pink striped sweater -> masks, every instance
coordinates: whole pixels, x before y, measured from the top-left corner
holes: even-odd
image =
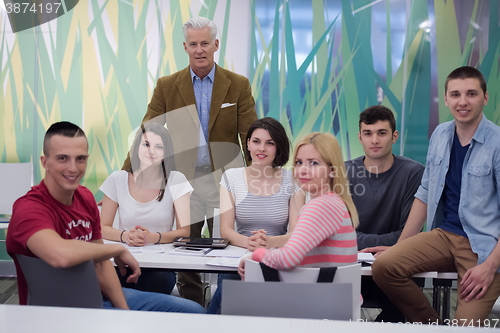
[[[338,266],[357,263],[357,249],[356,234],[348,211],[343,200],[336,193],[330,192],[311,200],[301,209],[296,226],[286,244],[280,248],[269,250],[262,248],[255,250],[252,256],[253,260],[260,261],[273,268],[281,270],[290,269],[298,266],[315,267]]]

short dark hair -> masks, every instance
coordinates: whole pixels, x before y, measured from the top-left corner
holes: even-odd
[[[160,167],[163,175],[163,182],[157,200],[161,201],[164,195],[165,187],[171,172],[171,171],[175,170],[175,163],[173,146],[168,130],[162,125],[155,122],[142,123],[137,132],[130,151],[130,158],[131,166],[128,172],[136,171],[140,170],[140,160],[138,154],[140,144],[143,134],[150,132],[159,135],[161,138],[163,143],[164,157],[159,167]]]
[[[60,135],[71,138],[78,137],[82,137],[82,136],[86,138],[84,131],[78,126],[70,122],[64,121],[60,121],[62,122],[57,122],[51,125],[47,130],[44,138],[43,153],[47,158],[49,154],[49,143],[51,138],[55,135]]]
[[[388,121],[393,133],[396,129],[396,123],[394,115],[392,111],[388,108],[382,105],[374,105],[367,108],[362,112],[360,113],[359,122],[359,129],[361,130],[362,123],[369,125],[373,124],[379,121]]]
[[[486,81],[483,75],[480,71],[473,67],[469,66],[464,66],[456,69],[451,72],[447,77],[445,83],[445,94],[447,93],[448,85],[449,80],[461,79],[474,78],[479,80],[480,86],[484,94],[487,92],[487,88]]]
[[[253,132],[257,129],[261,128],[267,130],[269,133],[276,146],[276,154],[275,158],[273,162],[273,167],[284,166],[288,162],[290,154],[290,142],[285,130],[282,124],[278,121],[273,118],[269,117],[265,117],[257,120],[249,127],[246,138],[246,142],[251,139]],[[247,160],[250,160],[251,158],[250,152],[246,149],[245,154]]]

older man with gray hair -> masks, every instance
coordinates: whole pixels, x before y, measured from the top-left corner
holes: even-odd
[[[194,188],[191,198],[191,237],[200,237],[203,224],[206,218],[211,234],[213,226],[213,210],[219,206],[219,181],[224,169],[244,164],[240,149],[246,149],[245,139],[248,127],[257,119],[250,83],[247,78],[222,68],[215,63],[214,54],[219,48],[216,24],[203,16],[188,20],[183,27],[184,38],[183,47],[189,58],[189,66],[170,75],[159,78],[143,122],[156,121],[167,125],[172,137],[178,171],[183,172]],[[180,292],[182,296],[203,303],[201,282],[198,274],[188,273],[180,273],[179,278]],[[127,169],[130,163],[128,157],[122,168]]]

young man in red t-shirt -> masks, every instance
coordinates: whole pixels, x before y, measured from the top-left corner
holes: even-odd
[[[114,308],[141,310],[179,312],[204,312],[203,308],[195,302],[163,294],[141,292],[133,289],[122,289],[115,270],[109,259],[112,257],[123,275],[128,266],[132,272],[127,278],[127,282],[137,282],[140,275],[139,264],[126,248],[119,244],[104,244],[102,239],[99,214],[92,192],[79,184],[85,173],[88,159],[88,143],[84,132],[77,126],[68,122],[60,122],[52,125],[46,132],[41,163],[46,172],[44,180],[15,202],[6,240],[7,251],[14,259],[18,276],[19,299],[21,304],[27,304],[27,285],[16,258],[16,254],[38,257],[54,267],[70,267],[89,260],[93,260],[103,296],[103,308]]]

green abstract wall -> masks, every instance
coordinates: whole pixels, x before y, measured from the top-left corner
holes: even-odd
[[[221,44],[216,60],[222,66],[249,76],[259,116],[271,116],[283,122],[294,142],[310,131],[329,131],[337,136],[343,148],[345,159],[363,154],[357,139],[358,113],[368,106],[381,103],[395,110],[401,137],[394,151],[424,163],[429,135],[438,123],[452,119],[442,100],[445,77],[453,68],[468,64],[479,68],[487,79],[490,101],[484,112],[489,119],[500,125],[500,92],[499,53],[500,37],[498,0],[438,0],[432,1],[412,0],[248,0],[244,1],[152,0],[82,0],[71,10],[54,20],[36,27],[15,33],[10,28],[5,8],[0,8],[0,162],[35,162],[35,183],[44,176],[38,161],[41,153],[43,134],[51,123],[61,120],[71,121],[83,127],[89,138],[91,157],[83,183],[95,193],[102,182],[112,171],[120,169],[129,147],[129,136],[141,121],[158,77],[172,73],[187,66],[187,57],[182,47],[182,23],[193,16],[205,16],[217,22]]]
[[[253,26],[251,64],[251,77],[261,116],[272,116],[287,124],[289,132],[295,141],[311,131],[327,131],[335,134],[343,147],[344,158],[349,159],[364,154],[357,140],[359,113],[369,106],[380,103],[391,108],[396,113],[400,139],[393,151],[425,163],[428,139],[437,124],[452,118],[443,101],[445,78],[454,68],[469,65],[479,68],[488,80],[490,103],[484,110],[487,117],[498,124],[500,107],[499,55],[500,35],[498,1],[443,1],[400,1],[342,0],[320,1],[281,1],[257,0],[252,3]]]

